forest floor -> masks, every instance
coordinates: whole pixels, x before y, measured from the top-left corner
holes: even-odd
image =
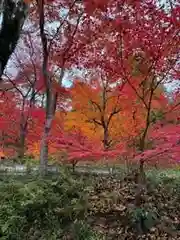
[[[125,240],[148,239],[161,240],[180,239],[180,170],[149,170],[147,174],[147,180],[143,188],[141,195],[141,203],[137,206],[135,203],[135,198],[138,188],[133,174],[125,175],[126,174],[113,175],[93,174],[73,174],[66,170],[58,176],[50,175],[44,179],[30,175],[22,176],[5,177],[4,174],[0,179],[0,239],[4,240],[13,239],[18,240],[22,239],[35,240],[69,240]]]
[[[180,178],[174,175],[174,172],[171,178],[169,174],[156,176],[151,173],[147,180],[146,186],[143,191],[141,205],[135,207],[135,197],[138,187],[131,176],[130,176],[124,180],[115,178],[104,178],[97,180],[92,195],[91,203],[93,215],[92,218],[94,221],[93,225],[98,231],[102,232],[106,239],[118,239],[122,240],[129,239],[180,239]]]

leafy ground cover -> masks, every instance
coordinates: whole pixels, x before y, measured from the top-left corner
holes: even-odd
[[[135,198],[137,187],[135,179],[133,174],[129,174],[125,178],[121,176],[108,176],[87,174],[85,175],[72,174],[65,170],[58,175],[50,175],[45,178],[41,178],[30,175],[9,177],[1,176],[0,181],[0,240],[11,239],[17,240],[24,239],[36,240],[37,239],[45,240],[68,239],[77,240],[140,239],[180,239],[180,178],[177,171],[174,170],[172,175],[164,173],[151,172],[147,177],[147,181],[141,197],[141,204],[135,207]]]
[[[92,195],[94,214],[96,217],[92,216],[98,221],[94,225],[96,230],[99,227],[106,237],[105,239],[180,239],[180,214],[179,201],[180,197],[179,178],[170,178],[169,176],[161,175],[154,177],[152,174],[147,181],[147,186],[142,195],[142,204],[137,208],[134,203],[137,187],[133,180],[132,176],[123,180],[102,178],[97,184]]]

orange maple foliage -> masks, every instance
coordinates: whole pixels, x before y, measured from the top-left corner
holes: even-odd
[[[104,90],[100,83],[96,87],[84,82],[76,81],[74,85],[71,90],[72,102],[72,111],[67,113],[65,124],[65,130],[71,131],[73,128],[81,130],[85,136],[87,136],[91,139],[98,140],[102,142],[104,141],[104,128],[107,127],[108,135],[108,141],[113,143],[114,142],[119,142],[122,138],[126,136],[138,134],[138,133],[142,127],[143,121],[143,113],[137,104],[132,104],[125,96],[121,96],[115,88],[109,89]],[[133,109],[137,111],[137,116],[132,115]]]
[[[127,83],[120,89],[112,84],[107,82],[106,89],[102,83],[102,79],[94,81],[97,84],[92,84],[92,81],[88,82],[77,80],[74,83],[73,87],[71,88],[72,110],[68,112],[65,118],[65,131],[71,131],[74,129],[79,129],[86,137],[87,135],[89,139],[103,143],[106,139],[108,147],[114,146],[120,142],[129,140],[137,137],[146,125],[146,109],[135,93],[128,83]],[[158,111],[164,107],[167,102],[163,94],[163,87],[158,87],[154,94],[152,101],[152,108],[154,111]],[[134,87],[139,86],[140,77],[135,77],[133,83]],[[105,130],[107,131],[105,137]]]

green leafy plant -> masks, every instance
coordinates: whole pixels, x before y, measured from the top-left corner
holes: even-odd
[[[92,230],[88,224],[83,221],[75,221],[74,225],[73,226],[73,232],[74,240],[102,240],[102,237],[98,234],[93,231]]]
[[[157,223],[158,217],[157,213],[154,212],[146,209],[144,208],[134,208],[136,209],[132,209],[129,213],[130,222],[132,226],[132,227],[136,229],[138,233],[143,233],[147,232]]]
[[[13,181],[1,182],[0,185],[0,235],[1,239],[13,239],[17,240],[24,239],[61,239],[63,235],[70,231],[68,228],[72,227],[74,222],[77,220],[83,220],[85,215],[86,207],[86,202],[83,182],[79,180],[74,179],[68,175],[62,175],[63,176],[52,179],[31,179],[31,181],[23,182],[17,180]]]

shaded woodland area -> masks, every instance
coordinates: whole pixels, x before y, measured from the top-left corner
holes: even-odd
[[[3,0],[1,5],[0,52],[0,156],[1,160],[0,181],[0,239],[40,239],[44,240],[65,239],[93,240],[100,239],[180,239],[180,224],[179,205],[180,193],[179,184],[180,138],[180,104],[179,47],[180,43],[179,32],[179,17],[180,7],[178,1],[142,0],[133,1],[129,0],[49,0],[25,1]],[[21,168],[26,168],[27,172],[22,176],[4,171],[6,165],[15,168],[16,163]],[[49,166],[58,168],[58,173],[49,172]],[[87,169],[94,168],[94,173]]]

